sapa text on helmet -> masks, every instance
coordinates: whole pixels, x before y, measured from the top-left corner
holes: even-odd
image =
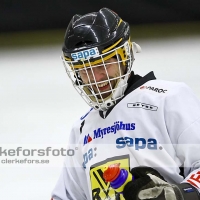
[[[84,60],[88,59],[92,57],[96,57],[99,56],[99,52],[97,47],[96,47],[94,48],[93,48],[81,51],[74,53],[71,54],[71,56],[75,61],[78,60]]]

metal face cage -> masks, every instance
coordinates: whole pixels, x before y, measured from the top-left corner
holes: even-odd
[[[127,87],[127,81],[131,72],[132,64],[134,60],[134,56],[133,51],[135,47],[137,52],[141,51],[140,47],[135,43],[131,43],[129,40],[122,45],[105,53],[99,54],[98,50],[94,50],[96,51],[95,55],[84,58],[82,57],[78,58],[79,55],[82,55],[81,52],[76,54],[77,55],[76,59],[72,61],[63,55],[61,57],[66,71],[74,87],[79,94],[84,100],[87,104],[97,110],[106,110],[113,105],[116,104],[117,100],[122,98]],[[93,71],[100,71],[104,74],[104,78],[100,80],[96,80],[95,73],[97,73]],[[113,76],[109,74],[109,67],[113,67],[118,70],[117,76]],[[103,86],[107,88],[106,90],[102,90]]]

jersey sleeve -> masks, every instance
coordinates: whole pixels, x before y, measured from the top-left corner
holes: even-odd
[[[64,164],[64,166],[61,173],[56,185],[52,193],[52,199],[55,200],[70,200],[81,199],[85,200],[87,199],[82,188],[81,187],[80,179],[79,179],[78,175],[80,168],[72,168],[66,167]],[[79,175],[80,177],[80,174]]]
[[[83,187],[87,187],[87,185],[86,181],[87,181],[84,170],[81,164],[81,160],[80,156],[82,156],[82,155],[79,151],[75,151],[77,152],[72,156],[70,156],[66,155],[63,168],[59,178],[55,187],[52,193],[52,199],[55,200],[76,200],[80,199],[82,200],[86,200],[87,198],[85,193],[88,189]],[[68,149],[72,149],[75,148],[76,144],[75,134],[73,130],[71,131],[68,147]]]
[[[177,89],[175,89],[173,93],[166,98],[165,109],[165,118],[169,134],[176,152],[177,156],[183,164],[185,178],[193,171],[200,174],[200,116],[200,101],[190,88],[182,82]],[[197,185],[194,187],[200,188],[200,183],[198,186]],[[200,181],[200,175],[199,176],[199,183]]]

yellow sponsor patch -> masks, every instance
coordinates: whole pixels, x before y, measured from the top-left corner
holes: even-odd
[[[120,163],[120,168],[123,168],[129,171],[130,171],[130,162],[129,155],[123,155],[125,156],[120,156],[114,157],[107,159],[104,161],[97,163],[94,165],[90,167],[90,177],[91,181],[92,199],[95,200],[125,200],[123,197],[123,195],[118,193],[111,188],[109,182],[105,182],[104,178],[103,177],[103,170],[106,165],[112,165],[110,164]]]

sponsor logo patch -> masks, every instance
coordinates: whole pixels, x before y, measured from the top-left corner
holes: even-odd
[[[150,138],[146,140],[145,138],[139,138],[123,137],[119,137],[121,138],[117,138],[116,143],[116,148],[121,149],[121,148],[125,148],[126,146],[128,147],[132,147],[136,150],[146,149],[146,148],[150,150],[157,150],[157,140],[153,138]]]
[[[153,87],[151,86],[141,86],[140,89],[146,89],[159,93],[163,93],[167,92],[167,90]]]
[[[128,103],[127,106],[129,108],[141,108],[146,110],[157,111],[158,107],[156,106],[154,106],[152,105],[139,102],[134,102],[136,103]]]
[[[195,172],[191,173],[191,175],[187,177],[186,177],[185,181],[186,181],[192,185],[197,188],[200,188],[200,171]]]
[[[84,145],[92,141],[92,139],[90,135],[89,134],[85,136],[84,139]]]
[[[97,152],[95,151],[97,151],[97,147],[93,148],[90,148],[87,152],[83,154],[83,161],[82,165],[84,169],[86,168],[86,164],[95,157],[97,156]]]
[[[194,188],[190,187],[189,188],[185,188],[182,190],[186,193],[195,192]]]
[[[84,60],[88,59],[92,57],[96,57],[99,56],[99,52],[97,47],[96,47],[94,48],[93,48],[81,51],[74,53],[71,54],[71,56],[75,61],[80,60]]]
[[[104,178],[103,177],[103,169],[105,168],[105,164],[107,166],[112,164],[119,163],[122,168],[128,170],[126,171],[130,171],[130,159],[129,155],[123,155],[125,156],[120,156],[112,157],[94,164],[91,167],[90,165],[90,170],[89,172],[91,185],[92,197],[93,200],[103,200],[107,199],[112,200],[125,200],[123,196],[123,194],[116,192],[111,186],[109,182],[106,182]]]
[[[103,139],[106,135],[111,134],[116,134],[118,131],[123,130],[130,131],[135,130],[135,123],[125,123],[122,121],[117,121],[116,123],[115,121],[113,125],[102,128],[98,128],[94,130],[92,134],[85,135],[83,145],[84,145],[92,141],[92,140],[100,138]],[[93,137],[90,136],[93,135]]]

